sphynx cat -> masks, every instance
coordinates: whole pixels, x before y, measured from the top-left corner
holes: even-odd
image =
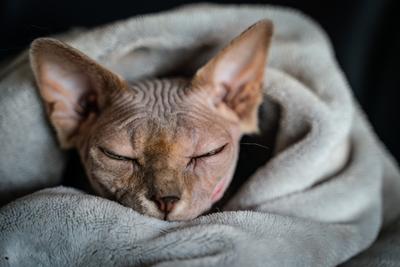
[[[49,38],[39,38],[32,43],[30,54],[31,63],[37,84],[50,121],[56,132],[61,147],[65,149],[77,149],[91,185],[99,195],[112,199],[143,214],[166,220],[187,220],[195,218],[207,210],[222,197],[232,179],[239,153],[239,142],[242,135],[256,133],[258,129],[257,113],[263,96],[263,84],[267,55],[272,36],[273,26],[269,20],[262,20],[249,28],[233,40],[202,67],[190,78],[157,79],[141,80],[129,83],[76,49],[60,41]]]

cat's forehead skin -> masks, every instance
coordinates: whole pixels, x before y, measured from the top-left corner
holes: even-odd
[[[134,99],[135,109],[139,112],[141,111],[146,113],[147,117],[162,118],[169,117],[168,123],[174,118],[170,115],[185,111],[184,107],[187,100],[187,95],[190,88],[190,81],[183,79],[153,79],[151,80],[146,80],[131,84],[130,88],[134,95]],[[163,122],[163,119],[158,122]]]
[[[177,144],[177,139],[179,145],[183,146],[191,142],[190,146],[201,145],[207,147],[206,140],[212,147],[214,142],[220,142],[216,136],[220,136],[222,138],[229,133],[230,122],[225,117],[221,116],[220,112],[213,109],[212,105],[200,90],[196,91],[187,80],[181,79],[163,79],[157,80],[142,81],[132,84],[130,90],[116,95],[111,103],[110,107],[103,114],[98,125],[107,136],[110,132],[110,138],[126,142],[131,142],[134,149],[138,149],[146,143],[147,147],[158,142]]]
[[[183,79],[153,79],[136,82],[130,85],[128,90],[117,90],[111,95],[108,107],[103,113],[100,124],[111,124],[120,131],[127,128],[135,129],[139,127],[143,127],[150,130],[156,129],[160,126],[172,128],[176,128],[180,124],[184,124],[187,122],[181,118],[190,116],[199,117],[204,116],[207,112],[207,108],[200,108],[202,112],[196,112],[197,107],[202,105],[201,101],[196,101],[193,99],[198,93],[192,91],[190,81]]]

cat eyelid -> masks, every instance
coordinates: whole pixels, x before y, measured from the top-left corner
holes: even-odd
[[[229,144],[227,143],[221,146],[216,149],[210,151],[206,153],[196,156],[192,157],[192,159],[197,159],[201,158],[210,157],[218,154],[224,150],[224,148]]]
[[[136,163],[137,163],[137,159],[124,156],[116,154],[117,153],[112,152],[109,150],[102,147],[99,147],[100,151],[109,158],[116,160],[123,161],[132,161]]]

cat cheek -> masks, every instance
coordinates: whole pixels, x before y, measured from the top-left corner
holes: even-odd
[[[221,177],[214,188],[211,196],[211,200],[213,203],[217,201],[222,198],[222,196],[224,193],[226,189],[226,184],[227,178],[225,177]]]

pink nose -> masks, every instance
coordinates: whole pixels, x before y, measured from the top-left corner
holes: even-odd
[[[180,198],[176,196],[170,196],[160,197],[156,196],[155,198],[154,196],[154,203],[155,201],[157,205],[159,209],[159,210],[165,213],[168,213],[172,211],[176,203],[177,202],[181,199]]]

